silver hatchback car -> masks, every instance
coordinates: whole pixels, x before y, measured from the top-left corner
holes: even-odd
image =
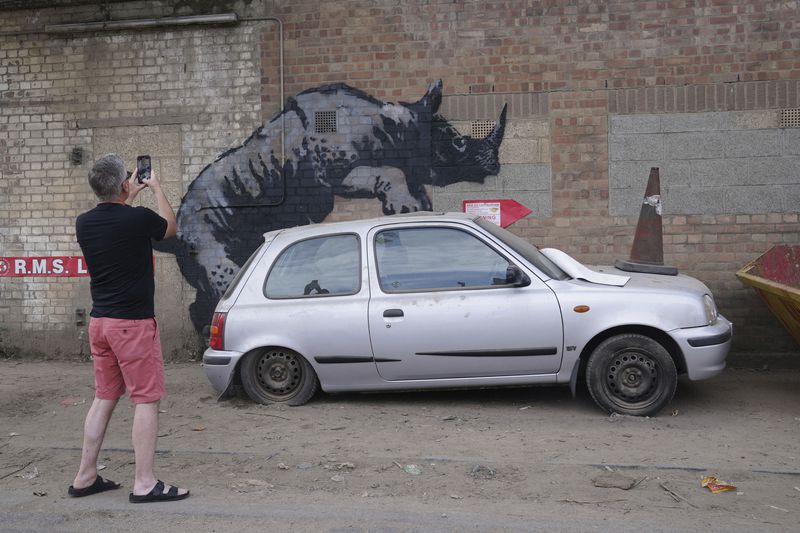
[[[732,323],[719,315],[708,287],[692,277],[623,272],[612,267],[586,267],[559,250],[539,248],[488,221],[464,214],[418,213],[365,220],[304,226],[267,233],[263,244],[252,254],[217,306],[211,328],[210,345],[202,358],[208,379],[218,393],[225,394],[240,385],[253,401],[304,405],[320,388],[328,392],[512,386],[563,384],[575,391],[579,380],[584,381],[597,404],[608,412],[633,415],[653,415],[672,400],[679,372],[694,380],[710,378],[723,370],[732,339]]]

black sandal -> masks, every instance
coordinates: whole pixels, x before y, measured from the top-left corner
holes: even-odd
[[[69,496],[74,497],[83,497],[103,492],[120,488],[122,485],[109,480],[105,480],[100,476],[98,475],[92,484],[84,488],[77,489],[72,486],[69,487],[68,492]]]
[[[189,496],[189,491],[183,494],[178,494],[178,487],[172,486],[168,491],[164,491],[165,485],[163,481],[159,480],[148,494],[142,495],[136,495],[130,492],[129,499],[130,503],[139,503],[156,502],[173,501],[185,499]]]

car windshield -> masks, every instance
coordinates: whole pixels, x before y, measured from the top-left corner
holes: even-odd
[[[479,226],[506,244],[526,259],[544,273],[554,279],[561,280],[570,279],[570,276],[563,271],[553,262],[541,253],[537,247],[507,230],[497,225],[482,218],[478,217],[474,220]]]

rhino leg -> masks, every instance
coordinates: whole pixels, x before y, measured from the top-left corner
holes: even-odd
[[[409,189],[406,176],[400,168],[387,166],[379,167],[360,166],[351,171],[342,182],[342,196],[349,197],[375,197],[381,201],[383,214],[388,215],[426,210],[431,210],[431,202],[423,188],[415,194]]]

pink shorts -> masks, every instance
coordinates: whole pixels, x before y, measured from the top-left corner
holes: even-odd
[[[121,397],[127,388],[131,402],[135,404],[157,402],[165,393],[163,361],[158,327],[154,318],[135,320],[91,317],[89,327],[90,346],[93,359],[96,391],[96,397],[100,399],[115,400]]]

